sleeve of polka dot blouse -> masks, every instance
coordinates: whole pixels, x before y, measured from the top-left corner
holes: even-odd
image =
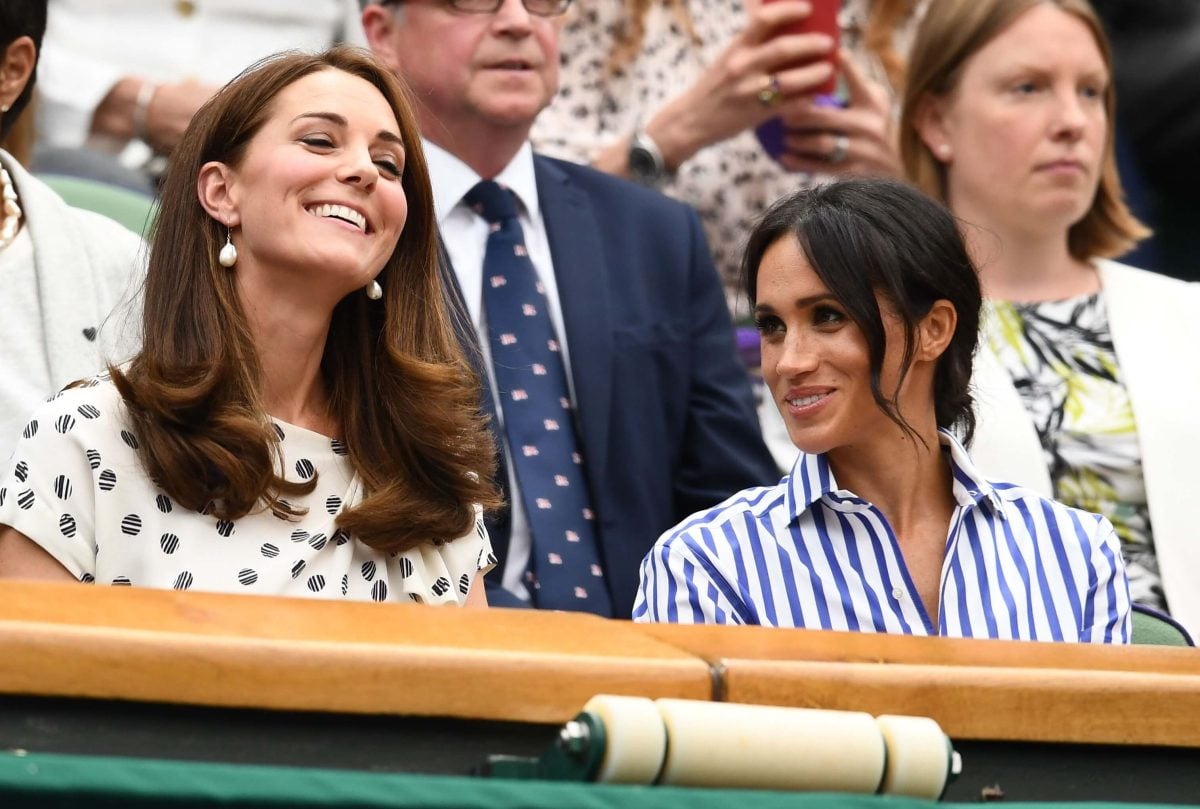
[[[96,548],[95,537],[95,492],[85,435],[91,431],[93,407],[69,391],[41,405],[27,422],[0,481],[0,523],[16,529],[44,549],[77,578],[88,580],[95,575]]]
[[[464,605],[472,583],[476,578],[480,578],[494,567],[497,561],[483,519],[482,509],[476,504],[476,518],[474,527],[470,533],[441,547],[441,552],[447,568],[456,583],[456,600],[459,606]]]

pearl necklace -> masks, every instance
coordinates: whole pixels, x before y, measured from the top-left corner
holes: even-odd
[[[15,188],[7,169],[0,167],[0,183],[2,187],[4,220],[0,228],[0,250],[6,248],[15,238],[20,225],[22,214]]]

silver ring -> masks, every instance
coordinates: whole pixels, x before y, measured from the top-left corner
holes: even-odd
[[[846,159],[850,142],[848,135],[840,133],[835,138],[834,147],[827,160],[832,164],[837,164],[841,163]]]

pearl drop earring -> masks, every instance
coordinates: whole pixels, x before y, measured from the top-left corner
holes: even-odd
[[[230,230],[227,226],[227,238],[226,242],[219,252],[218,259],[220,266],[227,268],[232,268],[236,263],[238,256],[236,246],[232,243]]]
[[[937,156],[943,160],[948,160],[951,155],[951,146],[947,143],[941,143],[937,148]]]
[[[382,296],[382,289],[378,281],[374,280],[366,287],[366,295],[371,300],[379,300]]]

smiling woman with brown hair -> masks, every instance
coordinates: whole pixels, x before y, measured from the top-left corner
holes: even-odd
[[[155,227],[145,290],[144,348],[131,363],[51,399],[28,422],[0,494],[0,575],[91,580],[105,583],[366,599],[461,603],[483,599],[478,575],[493,564],[480,508],[494,504],[491,440],[478,413],[478,381],[460,351],[443,298],[431,194],[415,122],[399,80],[362,51],[340,47],[320,55],[286,54],[254,66],[203,106],[174,154]]]

